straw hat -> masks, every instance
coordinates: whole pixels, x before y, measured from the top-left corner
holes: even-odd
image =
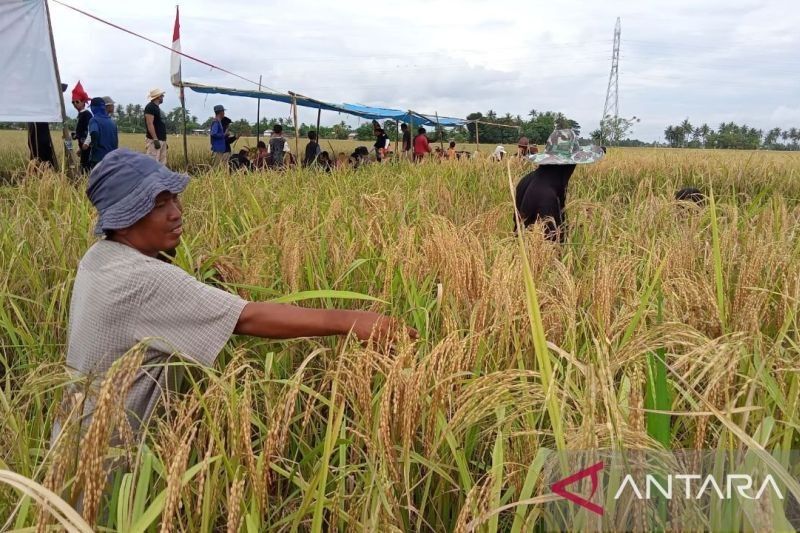
[[[158,88],[154,88],[149,92],[148,99],[149,100],[151,101],[165,95],[165,91],[162,90]]]

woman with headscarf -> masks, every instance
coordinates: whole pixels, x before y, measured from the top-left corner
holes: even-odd
[[[565,237],[563,229],[567,189],[569,180],[577,165],[596,162],[604,157],[604,152],[597,146],[580,146],[574,131],[570,129],[555,130],[548,139],[545,152],[528,156],[529,160],[539,165],[537,169],[523,177],[517,185],[515,195],[515,205],[517,213],[514,217],[514,231],[517,231],[517,214],[526,228],[540,220],[545,222],[545,234],[548,239],[563,242]]]
[[[502,161],[503,157],[506,155],[506,151],[504,147],[499,145],[498,145],[490,156],[492,160],[497,161]]]

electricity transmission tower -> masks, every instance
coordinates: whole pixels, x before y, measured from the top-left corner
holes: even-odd
[[[621,31],[621,24],[619,16],[616,21],[614,33],[614,43],[612,57],[612,64],[609,79],[602,120],[601,121],[601,139],[604,144],[609,133],[610,125],[616,126],[618,122],[619,108],[619,95],[618,91],[619,85],[619,58]]]

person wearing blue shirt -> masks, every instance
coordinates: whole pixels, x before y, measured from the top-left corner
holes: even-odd
[[[106,103],[104,99],[100,97],[91,98],[90,108],[92,113],[92,117],[89,121],[88,130],[89,135],[87,142],[90,151],[89,160],[89,168],[93,168],[110,152],[118,148],[118,131],[116,125],[106,112]]]
[[[211,126],[210,134],[211,150],[216,164],[225,164],[230,153],[226,151],[226,140],[225,129],[222,123],[226,111],[222,105],[216,105],[214,108],[215,118]]]

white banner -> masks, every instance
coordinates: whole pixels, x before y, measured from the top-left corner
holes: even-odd
[[[58,91],[60,90],[55,73],[45,6],[45,0],[0,0],[0,84],[0,122],[61,122],[61,108]]]

